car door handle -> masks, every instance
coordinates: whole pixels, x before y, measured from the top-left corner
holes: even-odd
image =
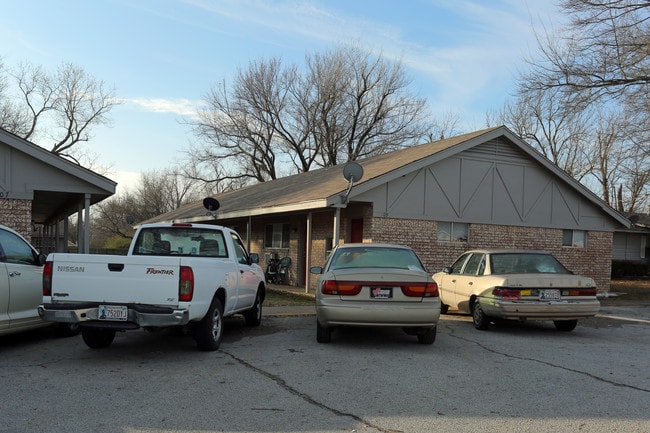
[[[21,273],[17,271],[12,271],[11,273],[10,271],[8,275],[11,277],[18,276],[22,275],[21,274]]]
[[[468,282],[468,285],[471,285],[469,286],[473,285],[473,282],[469,281],[471,282]]]

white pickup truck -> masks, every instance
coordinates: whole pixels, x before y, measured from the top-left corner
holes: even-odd
[[[188,327],[201,350],[217,350],[222,340],[224,317],[242,313],[248,326],[260,325],[265,291],[265,279],[257,254],[249,254],[238,234],[231,229],[215,225],[180,223],[159,224],[144,224],[138,228],[126,256],[82,254],[52,253],[47,258],[43,273],[43,302],[38,308],[39,315],[46,321],[79,324],[84,342],[91,348],[105,348],[112,343],[116,332],[142,328],[150,330],[173,326]]]

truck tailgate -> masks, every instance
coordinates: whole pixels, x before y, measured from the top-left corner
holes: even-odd
[[[53,262],[52,277],[52,302],[80,302],[84,301],[113,303],[134,303],[167,306],[178,306],[180,258],[172,257],[142,256],[89,255],[54,253],[47,258]]]

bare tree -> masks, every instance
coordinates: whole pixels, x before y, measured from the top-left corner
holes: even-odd
[[[624,164],[621,169],[624,176],[620,186],[622,190],[623,186],[628,192],[625,199],[621,196],[621,204],[618,210],[630,212],[648,212],[648,208],[650,201],[650,162],[646,152],[640,151],[640,146],[633,146],[631,155],[626,159]]]
[[[83,69],[71,64],[64,64],[53,74],[49,74],[41,67],[24,62],[11,73],[4,73],[0,67],[0,127],[44,147],[49,147],[52,153],[70,158],[78,163],[79,150],[76,145],[90,140],[92,127],[109,123],[108,114],[118,102],[115,97],[114,90],[107,89],[104,83],[89,76]],[[15,88],[14,94],[9,96],[9,90]],[[10,78],[15,86],[9,84]]]
[[[206,187],[205,183],[185,177],[180,169],[173,167],[164,170],[147,172],[143,173],[136,189],[117,194],[99,203],[93,207],[94,216],[93,221],[94,238],[102,241],[112,236],[131,238],[133,234],[133,224],[168,212],[188,203],[194,202],[208,195],[212,195],[214,191]]]
[[[391,64],[379,56],[372,56],[359,48],[346,48],[306,56],[306,71],[301,73],[295,65],[284,66],[279,59],[251,62],[248,69],[239,71],[230,90],[223,83],[210,91],[206,97],[206,107],[199,114],[199,121],[191,123],[200,142],[188,152],[195,163],[212,174],[203,176],[217,182],[237,180],[254,180],[259,182],[277,178],[285,174],[308,171],[314,166],[329,166],[410,145],[425,136],[425,101],[407,92],[410,81],[406,79],[401,64]]]
[[[540,58],[529,61],[531,68],[519,77],[518,96],[527,98],[531,95],[559,96],[571,114],[600,113],[595,120],[586,118],[587,128],[580,132],[578,139],[558,149],[565,158],[580,160],[588,179],[578,176],[578,171],[563,167],[580,180],[595,180],[597,189],[604,200],[622,209],[625,202],[631,209],[647,206],[647,185],[641,184],[648,181],[647,171],[650,154],[650,109],[648,102],[648,85],[650,81],[650,59],[647,48],[650,44],[650,2],[629,0],[563,0],[560,4],[561,10],[570,17],[570,24],[563,32],[546,34],[538,39]],[[571,134],[570,125],[575,123],[560,122],[556,125],[566,135]],[[554,115],[556,121],[563,119],[563,115]],[[624,113],[624,115],[614,115],[610,113]]]
[[[501,112],[500,116],[501,122],[510,128],[518,135],[528,142],[550,160],[570,175],[579,180],[585,177],[591,170],[591,161],[587,147],[588,139],[588,112],[575,109],[575,105],[571,102],[564,99],[562,93],[554,90],[532,91],[520,93],[517,100],[507,102]]]
[[[322,165],[329,166],[378,154],[415,144],[425,136],[430,127],[426,121],[426,101],[407,91],[410,82],[401,63],[390,63],[381,56],[374,56],[356,47],[344,47],[323,54],[307,56],[308,74],[307,85],[315,90],[316,98],[306,105],[317,107],[312,113],[313,136],[316,148],[321,150]]]
[[[616,208],[615,187],[620,181],[623,174],[622,169],[631,156],[624,144],[626,136],[625,132],[626,128],[624,119],[615,112],[601,110],[597,114],[591,128],[591,145],[587,154],[591,156],[591,175],[595,180],[600,189],[601,198],[607,203]]]
[[[428,141],[435,141],[440,140],[460,134],[463,132],[459,129],[460,122],[460,118],[459,114],[451,111],[446,111],[440,118],[432,120],[431,130],[427,133]]]
[[[650,3],[644,1],[622,0],[564,0],[561,4],[561,10],[571,17],[571,24],[566,35],[559,38],[547,35],[546,40],[539,43],[543,61],[532,61],[533,70],[526,74],[522,83],[530,89],[541,90],[552,88],[565,88],[574,93],[579,93],[584,97],[592,100],[596,98],[605,97],[620,99],[638,92],[645,94],[645,86],[650,83],[650,60],[647,55],[647,48],[650,43]]]

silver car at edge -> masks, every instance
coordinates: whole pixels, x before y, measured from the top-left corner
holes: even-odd
[[[320,274],[315,295],[317,322],[317,342],[322,343],[330,342],[333,329],[342,326],[356,326],[401,327],[407,334],[416,336],[420,344],[432,344],[435,340],[441,306],[437,286],[417,255],[411,248],[402,245],[371,243],[351,243],[338,245],[331,253],[324,267],[314,267],[309,270],[315,274]]]
[[[467,251],[458,258],[454,264],[435,274],[434,279],[439,286],[443,314],[450,308],[472,314],[474,326],[478,329],[485,330],[494,319],[535,320],[552,320],[556,328],[561,331],[572,331],[576,326],[578,320],[596,315],[601,307],[597,297],[597,288],[593,278],[575,275],[561,264],[554,256],[547,252],[534,250],[510,250],[490,249]]]
[[[37,307],[42,302],[43,294],[42,274],[45,261],[45,256],[41,254],[24,238],[20,234],[8,227],[0,224],[0,335],[5,335],[53,325],[51,323],[43,321],[38,314]],[[57,327],[59,335],[64,336],[74,335],[78,333],[78,328],[74,325],[65,324]]]
[[[42,273],[45,256],[39,254],[20,234],[6,226],[0,224],[0,335],[9,334],[49,325],[40,319],[37,310],[38,304],[42,302]]]

